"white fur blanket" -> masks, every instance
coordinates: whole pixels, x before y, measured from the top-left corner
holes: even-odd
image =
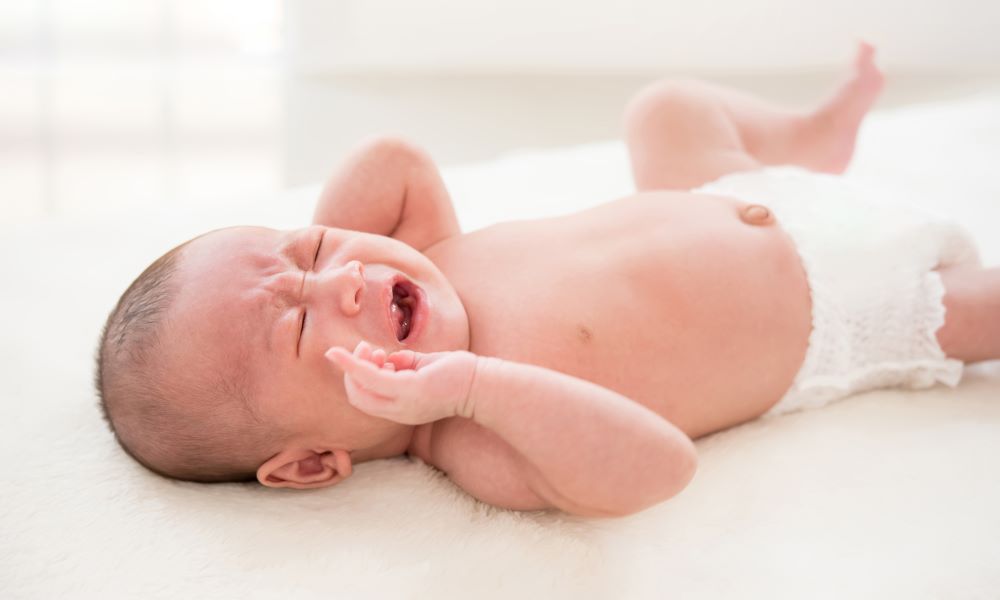
[[[362,464],[350,480],[331,489],[308,492],[278,491],[242,484],[211,486],[166,481],[144,471],[117,449],[99,416],[91,388],[92,358],[99,328],[118,295],[141,268],[170,246],[210,227],[250,222],[288,228],[309,222],[316,186],[215,209],[128,214],[89,223],[57,221],[0,229],[2,393],[0,409],[2,455],[9,478],[0,500],[0,598],[114,597],[155,598],[436,598],[493,597],[598,598],[985,598],[1000,595],[1000,362],[970,367],[961,386],[919,392],[883,391],[857,396],[819,410],[749,424],[698,441],[701,467],[691,486],[675,499],[627,519],[578,519],[558,512],[516,513],[491,508],[474,501],[432,468],[403,458]],[[876,114],[865,125],[852,175],[879,184],[893,184],[916,202],[962,220],[981,242],[985,263],[1000,263],[1000,93]],[[491,162],[446,170],[466,229],[503,219],[567,212],[613,198],[629,190],[624,150],[617,142],[555,151],[522,153]]]

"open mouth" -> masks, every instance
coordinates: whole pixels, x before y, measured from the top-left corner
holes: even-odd
[[[410,334],[412,328],[417,305],[417,295],[411,285],[404,281],[400,281],[392,286],[392,299],[390,307],[390,315],[395,327],[397,340],[404,341]]]

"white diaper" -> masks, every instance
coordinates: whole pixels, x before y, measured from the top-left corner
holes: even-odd
[[[961,380],[963,362],[946,358],[934,334],[944,324],[943,283],[935,268],[958,263],[979,264],[979,256],[969,234],[957,224],[886,198],[873,198],[873,192],[844,177],[813,173],[797,167],[782,166],[729,174],[692,192],[724,195],[769,207],[795,243],[806,273],[812,296],[812,329],[804,362],[789,390],[764,416],[772,416],[804,408],[817,407],[854,393],[885,387],[927,388],[938,382],[954,387]]]

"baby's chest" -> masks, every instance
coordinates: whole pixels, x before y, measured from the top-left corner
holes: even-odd
[[[632,219],[624,225],[597,219],[543,228],[500,228],[481,241],[482,247],[468,247],[463,266],[447,274],[461,295],[469,316],[474,352],[537,364],[569,372],[606,373],[610,379],[622,372],[621,364],[677,351],[682,346],[690,348],[689,337],[719,326],[716,314],[732,304],[734,285],[745,295],[756,292],[744,283],[755,277],[747,257],[755,251],[744,238],[691,224],[673,223],[651,216],[647,219]]]
[[[569,219],[504,225],[473,234],[442,268],[461,296],[469,317],[472,352],[555,369],[608,387],[662,414],[690,434],[714,430],[712,415],[729,414],[718,407],[733,405],[752,412],[777,400],[794,374],[808,338],[811,306],[804,271],[789,237],[777,226],[749,226],[739,220],[738,207],[711,201],[682,210],[646,211],[641,204],[621,214],[611,210]]]

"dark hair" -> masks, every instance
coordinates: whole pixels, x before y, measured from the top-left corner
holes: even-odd
[[[117,441],[127,454],[152,471],[166,477],[199,482],[251,481],[256,479],[256,468],[270,456],[261,454],[276,440],[252,410],[252,384],[243,359],[227,365],[208,364],[202,369],[172,369],[183,345],[183,332],[170,332],[169,310],[178,292],[176,269],[190,240],[169,251],[149,265],[124,292],[104,325],[96,355],[95,385],[102,414]]]

